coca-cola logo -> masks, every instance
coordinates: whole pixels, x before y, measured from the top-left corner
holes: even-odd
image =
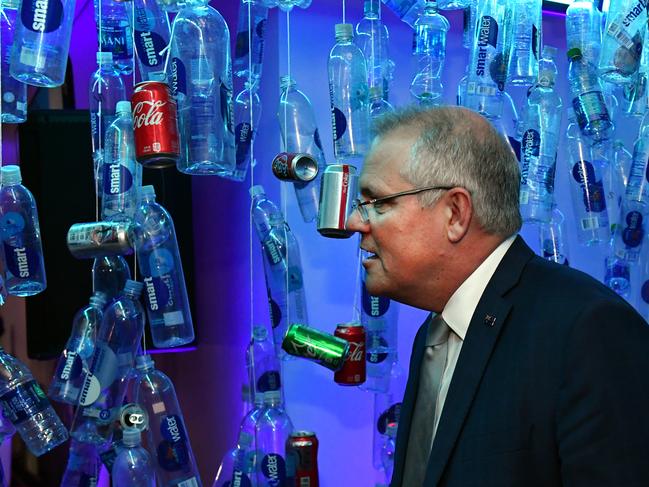
[[[149,101],[145,100],[137,103],[133,110],[133,125],[135,130],[143,126],[160,125],[164,119],[164,115],[161,108],[167,104],[167,102],[159,100],[155,101]]]
[[[349,362],[361,362],[364,358],[364,351],[365,343],[362,341],[358,342],[350,342],[350,345],[348,359]]]

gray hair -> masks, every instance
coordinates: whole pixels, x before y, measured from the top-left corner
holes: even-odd
[[[517,233],[522,224],[519,205],[520,172],[518,162],[509,144],[486,119],[461,107],[446,106],[424,109],[411,107],[387,114],[376,120],[373,129],[376,137],[382,137],[399,128],[414,129],[419,133],[411,152],[411,156],[400,172],[402,177],[417,187],[442,185],[463,187],[470,192],[476,218],[485,232],[506,237]],[[422,204],[432,205],[441,197],[442,192],[423,192],[419,196]],[[481,117],[483,124],[475,117]]]

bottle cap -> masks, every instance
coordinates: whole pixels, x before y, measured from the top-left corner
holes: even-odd
[[[543,46],[542,54],[542,58],[545,59],[552,59],[552,60],[556,59],[557,54],[559,50],[555,47],[547,45]]]
[[[22,180],[20,166],[16,165],[6,165],[1,168],[0,172],[2,179],[2,185],[11,185],[20,184]]]
[[[581,58],[582,58],[582,53],[580,49],[578,48],[573,48],[567,51],[567,55],[570,60],[577,60]]]
[[[280,400],[281,398],[281,392],[278,390],[270,390],[272,391],[267,391],[263,393],[264,395],[264,402],[267,403],[276,402]]]
[[[101,65],[110,64],[113,62],[113,56],[112,52],[101,52],[101,51],[96,53],[96,56],[97,64],[101,66]]]
[[[335,38],[337,41],[344,40],[350,40],[353,36],[353,28],[352,24],[346,23],[340,23],[335,25]]]
[[[124,428],[122,431],[122,443],[126,446],[136,446],[140,444],[140,436],[141,434],[139,430],[134,428]]]
[[[118,114],[123,113],[131,113],[131,104],[130,102],[126,100],[121,100],[123,101],[118,101],[116,105],[116,111]]]
[[[259,185],[253,185],[249,190],[249,191],[251,198],[253,198],[258,195],[262,194],[266,194],[265,193],[263,186]]]
[[[281,76],[280,77],[280,89],[284,89],[290,87],[294,87],[296,84],[295,80],[288,75],[283,75]]]
[[[369,89],[369,98],[370,100],[375,99],[379,99],[383,97],[383,88],[380,86],[371,86]]]
[[[136,369],[142,371],[152,370],[154,367],[154,361],[149,354],[144,354],[140,355],[137,355],[135,360],[136,364]]]
[[[142,282],[135,281],[130,279],[128,279],[125,284],[123,292],[125,294],[133,296],[135,298],[139,298],[144,286]]]
[[[152,185],[146,185],[141,187],[140,192],[140,196],[142,199],[147,198],[151,199],[155,199],[156,195],[155,191],[155,187]]]
[[[263,405],[264,401],[264,393],[259,393],[259,392],[254,394],[254,404],[256,407],[260,407]]]
[[[1,5],[3,9],[7,9],[16,10],[20,7],[20,0],[2,0]]]
[[[268,335],[266,328],[263,326],[254,326],[253,329],[253,337],[254,341],[262,341],[266,339]]]
[[[91,296],[89,301],[91,305],[98,308],[102,308],[106,305],[108,298],[108,297],[105,293],[101,292],[96,292]]]

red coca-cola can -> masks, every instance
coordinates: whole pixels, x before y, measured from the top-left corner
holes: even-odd
[[[286,451],[287,461],[291,463],[295,471],[294,483],[291,487],[319,487],[319,478],[317,460],[317,456],[319,443],[315,433],[307,431],[297,431],[292,433],[287,440],[286,445]]]
[[[359,323],[354,322],[337,325],[334,335],[349,342],[349,353],[343,365],[334,375],[335,382],[341,385],[358,385],[364,383],[366,379],[366,335],[364,327]]]
[[[146,81],[136,85],[131,101],[136,152],[136,160],[145,167],[160,168],[175,165],[180,156],[179,135],[177,121],[177,108],[175,100],[171,97],[169,88],[166,83],[154,81]]]

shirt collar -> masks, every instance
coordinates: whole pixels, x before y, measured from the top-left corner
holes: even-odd
[[[473,272],[460,286],[453,294],[442,311],[442,317],[455,334],[464,340],[467,331],[472,317],[480,299],[488,283],[495,272],[502,259],[516,238],[515,234],[502,242]]]

